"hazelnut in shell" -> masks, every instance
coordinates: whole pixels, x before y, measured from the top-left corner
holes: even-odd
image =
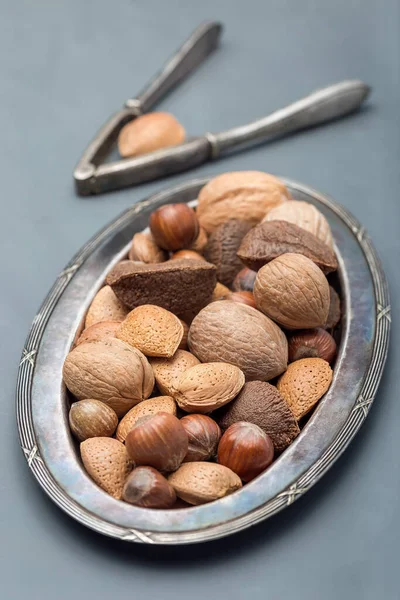
[[[170,508],[176,503],[176,495],[173,488],[162,474],[152,467],[146,466],[141,466],[133,470],[128,476],[123,488],[122,499],[127,502],[134,505],[146,508],[154,508],[165,509]]]
[[[111,437],[117,428],[118,422],[118,417],[114,410],[106,404],[97,400],[87,399],[73,403],[70,409],[69,416],[69,421],[70,427],[75,437],[81,442],[89,438],[98,437]]]
[[[251,423],[243,422],[237,422],[229,427],[222,436],[218,448],[218,463],[223,465],[229,468],[239,476],[243,481],[248,482],[255,478],[262,472],[272,463],[274,456],[274,447],[270,437],[259,427]]]
[[[137,261],[149,264],[161,263],[168,259],[168,253],[157,245],[149,232],[141,232],[134,235],[131,243],[131,247],[129,253],[129,259],[133,261]]]
[[[257,275],[256,271],[254,271],[246,267],[241,269],[233,281],[232,288],[234,292],[246,291],[253,292],[255,280]]]
[[[144,417],[137,422],[127,435],[125,443],[129,456],[136,466],[151,466],[160,471],[165,472],[176,471],[186,456],[188,448],[188,436],[184,428],[176,417],[171,414],[161,412],[153,416]]]
[[[329,364],[333,361],[336,355],[336,343],[333,337],[325,329],[319,328],[308,330],[301,330],[297,331],[290,336],[288,340],[289,362],[293,362],[300,359],[307,358],[320,358],[326,360]]]
[[[150,230],[155,241],[161,248],[171,251],[175,251],[189,247],[196,239],[199,233],[199,225],[196,214],[193,209],[186,204],[180,203],[178,204],[167,204],[160,207],[153,212],[150,217]]]
[[[224,298],[227,300],[240,303],[245,304],[254,308],[257,308],[255,302],[254,297],[252,292],[246,291],[243,291],[239,292],[231,292]]]
[[[221,430],[217,423],[211,418],[202,414],[191,414],[182,418],[180,422],[185,429],[188,436],[189,444],[187,453],[183,462],[188,462],[208,460],[212,458],[216,455],[218,445],[221,435]]]

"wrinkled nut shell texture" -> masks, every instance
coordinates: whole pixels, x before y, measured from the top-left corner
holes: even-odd
[[[262,223],[253,228],[244,238],[238,250],[238,256],[247,267],[256,271],[272,260],[285,253],[295,253],[304,255],[320,267],[325,274],[337,269],[337,260],[332,249],[313,234],[289,222],[275,220]]]
[[[63,370],[64,382],[73,395],[80,400],[90,398],[100,400],[114,409],[118,416],[122,416],[133,406],[149,396],[154,388],[154,377],[152,369],[146,358],[140,351],[117,339],[81,344],[69,353],[64,363]]]
[[[243,304],[225,300],[212,303],[202,310],[194,320],[189,331],[189,346],[192,352],[203,362],[223,362],[235,365],[242,370],[247,380],[269,380],[279,375],[286,369],[288,356],[288,349],[286,337],[277,325],[258,310]]]
[[[230,401],[239,393],[245,382],[245,377],[241,370],[236,366],[229,364],[216,362],[196,365],[183,373],[176,382],[176,391],[174,396],[180,408],[188,412],[208,413],[226,404]]]
[[[163,148],[176,145],[182,143],[185,138],[185,130],[172,114],[162,112],[152,112],[138,117],[126,124],[121,130],[118,139],[118,146],[121,157],[135,156],[148,153]]]
[[[82,332],[75,345],[78,345],[82,343],[99,341],[106,339],[114,338],[116,333],[120,326],[121,322],[119,321],[104,321],[93,324]]]
[[[115,439],[107,437],[91,438],[81,443],[80,450],[82,461],[86,470],[91,478],[104,490],[117,499],[121,498],[125,481],[127,476],[131,469],[131,463],[125,447],[122,443]]]
[[[184,350],[178,350],[171,359],[156,358],[150,359],[150,364],[153,370],[157,386],[161,393],[170,396],[174,396],[176,390],[175,386],[181,374],[188,369],[196,365],[200,362],[193,354]]]
[[[319,239],[331,248],[333,247],[333,240],[331,230],[328,222],[322,213],[313,205],[306,202],[294,200],[290,201],[274,208],[269,211],[263,221],[268,221],[279,220],[288,221],[308,231],[313,234]]]
[[[208,462],[190,462],[182,464],[176,472],[169,476],[169,482],[174,489],[178,497],[192,505],[200,505],[226,496],[241,488],[242,484],[240,478],[228,468],[221,465]]]
[[[280,453],[288,447],[301,431],[288,404],[276,387],[266,382],[258,381],[254,381],[246,383],[236,399],[216,413],[215,419],[224,431],[233,424],[242,421],[249,422],[259,426],[272,440],[276,452]]]
[[[198,198],[197,214],[201,226],[209,233],[213,231],[222,223],[230,219],[237,219],[249,222],[254,225],[260,221],[270,209],[280,204],[289,198],[289,194],[285,185],[277,178],[266,173],[254,171],[241,171],[222,174],[214,178],[201,189]]]
[[[251,228],[251,224],[246,222],[235,219],[231,219],[220,225],[210,236],[207,245],[204,250],[204,256],[208,262],[216,265],[217,271],[217,280],[225,286],[230,286],[238,272],[244,267],[237,255],[237,252],[244,236],[248,233]]]
[[[177,410],[176,404],[173,398],[169,396],[159,396],[141,402],[135,406],[123,417],[118,426],[116,434],[116,437],[119,441],[124,442],[128,433],[134,426],[140,418],[147,416],[153,416],[160,412],[165,412],[174,416],[176,416]]]
[[[87,312],[85,324],[85,329],[96,323],[103,321],[122,321],[130,310],[117,298],[110,286],[106,285],[95,296]]]
[[[332,370],[328,363],[324,360],[319,358],[306,358],[294,362],[289,365],[287,370],[278,381],[277,388],[287,402],[297,420],[308,413],[328,390],[332,380]]]
[[[107,281],[119,299],[131,309],[141,305],[150,304],[160,306],[178,315],[192,311],[198,311],[209,302],[216,284],[216,267],[204,261],[184,260],[174,260],[151,265],[143,265],[132,262],[118,265],[108,274]]]
[[[121,325],[117,333],[118,338],[143,352],[147,356],[172,357],[178,348],[183,336],[184,330],[181,321],[172,313],[160,307],[152,305],[143,305],[131,311]]]
[[[301,255],[287,253],[273,260],[259,270],[257,276],[254,288],[254,296],[257,308],[284,327],[291,329],[303,329],[323,326],[327,319],[329,307],[329,286],[327,280],[321,270],[309,259]]]

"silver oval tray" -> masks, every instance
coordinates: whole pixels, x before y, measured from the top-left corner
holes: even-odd
[[[150,213],[158,206],[168,202],[191,202],[207,180],[194,180],[186,184],[167,190],[137,204],[117,218],[84,246],[60,274],[34,320],[20,362],[17,386],[17,415],[21,445],[29,466],[41,486],[56,504],[76,520],[103,534],[129,541],[156,544],[180,544],[210,540],[236,532],[271,516],[292,503],[315,484],[345,449],[367,416],[381,378],[388,347],[390,323],[390,306],[386,279],[375,251],[364,229],[346,210],[327,197],[299,183],[285,180],[294,198],[314,203],[328,218],[334,236],[339,263],[339,277],[344,310],[341,342],[331,387],[295,441],[266,472],[232,495],[212,503],[187,509],[167,510],[142,509],[116,500],[101,490],[88,476],[83,469],[67,424],[68,399],[62,380],[62,364],[80,328],[87,308],[111,267],[126,254],[132,235],[146,227]]]

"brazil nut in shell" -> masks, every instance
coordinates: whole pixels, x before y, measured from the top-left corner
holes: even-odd
[[[286,337],[282,331],[274,322],[259,311],[244,304],[224,300],[211,303],[201,311],[193,321],[190,328],[188,341],[191,352],[202,362],[226,362],[237,366],[244,373],[246,380],[269,380],[279,375],[286,369],[288,357],[288,349]]]

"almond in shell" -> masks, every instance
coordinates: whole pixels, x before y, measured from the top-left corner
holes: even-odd
[[[85,468],[89,475],[94,481],[98,485],[116,499],[121,499],[125,480],[131,469],[132,465],[125,447],[122,443],[115,439],[107,437],[95,437],[86,440],[81,443],[80,448],[81,457]]]
[[[184,501],[192,505],[199,505],[222,498],[234,492],[242,487],[242,483],[239,477],[232,471],[228,468],[222,465],[208,462],[189,462],[181,465],[178,470],[168,477],[169,482],[175,490],[177,496]]]
[[[176,389],[176,383],[182,373],[191,367],[199,364],[201,362],[192,354],[184,350],[178,350],[173,357],[169,359],[155,358],[150,359],[150,364],[153,370],[157,386],[161,393],[170,396],[174,396]]]
[[[94,298],[87,312],[85,324],[85,329],[96,323],[103,321],[122,321],[130,310],[117,298],[110,286],[107,285],[101,288]]]
[[[121,157],[128,157],[142,155],[163,148],[176,145],[182,143],[185,138],[185,131],[183,127],[172,114],[162,112],[152,112],[138,117],[132,120],[121,129],[118,139],[118,146]]]
[[[140,418],[147,416],[152,416],[160,412],[165,412],[176,416],[177,410],[176,403],[172,397],[168,396],[161,396],[148,399],[141,402],[135,406],[123,417],[118,426],[116,434],[116,438],[121,442],[125,442],[126,436]]]

